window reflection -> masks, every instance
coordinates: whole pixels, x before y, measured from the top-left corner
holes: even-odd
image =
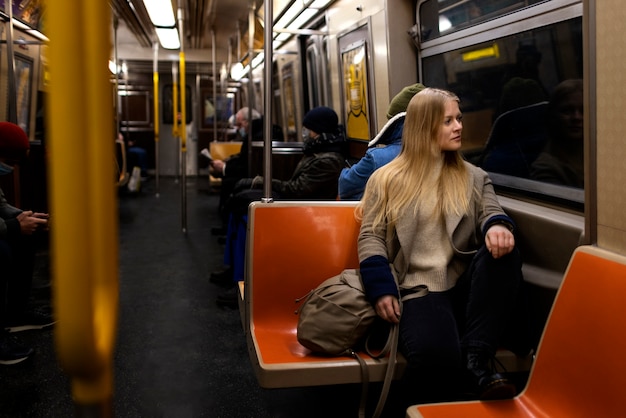
[[[582,18],[576,18],[551,25],[432,56],[423,59],[423,84],[446,89],[459,95],[464,116],[463,151],[466,159],[490,172],[553,184],[564,184],[582,189],[582,95],[565,99],[560,91],[569,84],[582,84]],[[572,140],[575,135],[580,135],[581,141]]]
[[[550,0],[440,0],[436,1],[431,1],[424,5],[420,11],[420,21],[423,22],[422,27],[422,40],[424,41],[457,31],[472,25],[483,22],[497,16],[526,7],[531,5]]]
[[[582,188],[584,184],[583,155],[583,82],[579,79],[570,79],[561,83],[555,88],[550,100],[547,124],[548,141],[544,149],[532,164],[530,171],[531,178],[537,180],[554,184],[558,184]]]

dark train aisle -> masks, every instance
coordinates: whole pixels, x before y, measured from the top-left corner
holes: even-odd
[[[217,306],[214,299],[223,289],[209,282],[209,272],[221,268],[223,248],[210,233],[211,228],[219,225],[217,214],[218,195],[198,190],[195,177],[187,180],[187,234],[182,233],[180,185],[172,178],[160,178],[160,197],[156,197],[154,179],[147,182],[140,194],[120,196],[119,205],[120,304],[117,344],[115,358],[115,384],[114,407],[116,417],[221,417],[226,418],[253,417],[257,418],[302,417],[353,417],[358,403],[359,387],[352,386],[265,390],[258,386],[251,367],[238,311]],[[74,415],[68,380],[57,364],[53,348],[53,330],[21,332],[15,336],[37,350],[33,359],[18,365],[0,367],[0,417],[70,417]],[[51,303],[48,269],[48,248],[44,245],[37,257],[34,296],[38,305]]]
[[[155,197],[154,180],[148,182],[139,196],[123,196],[120,200],[120,313],[116,359],[116,380],[115,403],[116,417],[235,417],[246,411],[244,416],[267,416],[262,407],[261,393],[250,368],[238,310],[219,308],[213,301],[222,289],[208,282],[209,272],[221,268],[223,250],[209,230],[220,225],[216,211],[218,196],[197,190],[195,177],[187,180],[187,234],[182,232],[180,185],[172,178],[162,178],[159,187],[160,197]]]

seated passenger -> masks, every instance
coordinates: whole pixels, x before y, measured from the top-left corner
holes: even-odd
[[[584,137],[583,122],[584,118],[583,107],[583,82],[579,79],[568,79],[556,86],[550,100],[548,115],[548,142],[545,148],[530,166],[530,175],[532,179],[549,183],[564,185],[580,188],[584,188]]]
[[[289,180],[272,179],[272,194],[274,199],[303,200],[335,200],[337,195],[337,181],[342,168],[346,165],[345,161],[347,142],[338,125],[338,117],[334,110],[327,107],[316,107],[305,115],[303,122],[307,135],[303,149],[304,155],[296,167],[293,174]],[[224,257],[224,264],[230,266],[227,270],[211,275],[211,282],[230,286],[234,290],[218,297],[218,305],[237,307],[235,282],[243,280],[245,252],[245,237],[248,206],[250,202],[260,200],[264,195],[263,188],[264,180],[260,175],[254,178],[242,179],[237,184],[227,205],[230,213],[227,239]]]
[[[248,107],[242,107],[234,116],[234,125],[237,129],[237,140],[242,141],[240,152],[224,160],[212,160],[209,162],[210,166],[210,173],[215,177],[222,178],[220,189],[220,197],[218,205],[218,211],[222,219],[223,227],[214,231],[217,235],[225,233],[228,214],[225,208],[225,203],[232,192],[235,185],[240,179],[245,178],[249,176],[248,169],[248,135],[251,131],[253,136],[252,140],[263,140],[263,123],[261,114],[256,110],[252,108],[252,121],[248,121],[250,110]]]
[[[409,362],[401,386],[407,393],[409,404],[457,399],[470,390],[480,399],[510,398],[515,395],[515,384],[489,366],[511,313],[522,278],[520,255],[516,248],[512,221],[501,208],[487,173],[462,159],[460,154],[462,126],[458,97],[449,91],[427,88],[415,95],[409,103],[405,121],[402,150],[396,159],[373,173],[356,211],[362,221],[358,241],[360,271],[367,298],[383,320],[399,324],[399,349]],[[427,289],[426,295],[415,293]]]
[[[48,228],[48,214],[19,209],[9,204],[0,188],[0,355],[0,364],[6,365],[19,363],[29,358],[33,354],[34,350],[23,345],[7,333],[49,327],[55,322],[49,315],[29,308],[29,301],[32,284],[35,255],[34,233]],[[8,122],[0,122],[0,175],[10,174],[13,170],[13,166],[26,158],[30,147],[29,139],[20,127]]]
[[[129,139],[127,143],[128,166],[132,172],[132,168],[136,166],[140,168],[141,174],[141,180],[144,181],[148,179],[148,154],[146,150],[142,147],[138,146],[134,140]]]
[[[339,199],[344,200],[360,200],[363,194],[368,179],[375,170],[386,164],[397,156],[401,149],[402,133],[406,108],[411,98],[425,87],[418,82],[401,90],[392,100],[389,105],[387,115],[388,121],[373,140],[369,142],[368,149],[363,157],[355,164],[349,168],[343,168],[339,180]]]

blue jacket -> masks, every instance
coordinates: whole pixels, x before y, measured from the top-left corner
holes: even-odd
[[[373,172],[377,169],[385,165],[395,158],[399,153],[401,149],[402,132],[406,113],[401,112],[388,121],[375,138],[369,143],[369,147],[365,154],[356,164],[349,168],[344,168],[341,173],[339,178],[338,189],[340,200],[360,200],[363,195],[367,181]]]

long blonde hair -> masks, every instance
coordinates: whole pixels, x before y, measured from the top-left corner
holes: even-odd
[[[370,194],[374,196],[374,205],[378,208],[373,223],[374,227],[384,224],[393,226],[402,212],[412,203],[425,199],[436,199],[436,214],[443,218],[448,214],[460,215],[467,212],[469,205],[467,191],[469,176],[459,151],[441,151],[439,143],[439,134],[444,121],[446,104],[449,100],[459,102],[459,98],[453,93],[441,89],[427,88],[413,96],[409,103],[403,130],[401,152],[394,160],[374,172],[367,184],[363,198],[356,211],[357,218],[361,219],[363,213],[362,202],[368,201]],[[431,174],[442,164],[441,173],[436,181],[437,187],[424,187]],[[418,209],[417,205],[413,209],[416,214]]]

